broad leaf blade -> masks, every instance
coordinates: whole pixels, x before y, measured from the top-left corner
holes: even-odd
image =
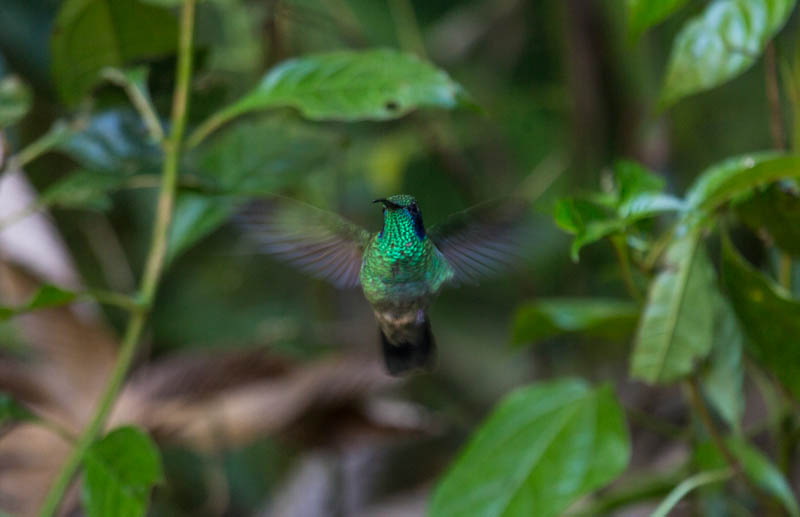
[[[97,81],[100,71],[109,66],[119,67],[132,62],[162,56],[173,52],[177,43],[177,25],[175,17],[168,10],[142,3],[137,0],[67,0],[61,4],[55,23],[52,41],[52,71],[58,91],[65,102],[72,104],[81,99]]]
[[[226,120],[250,111],[287,107],[294,108],[311,120],[387,120],[397,118],[417,108],[452,108],[471,103],[464,89],[443,71],[413,55],[388,49],[374,49],[362,51],[334,51],[287,60],[269,71],[257,87],[243,98],[216,115],[217,119]]]
[[[145,515],[148,504],[150,490],[154,484],[163,480],[163,474],[159,452],[152,440],[141,431],[133,427],[123,427],[113,431],[90,447],[86,455],[83,490],[82,496],[89,517],[104,517],[112,514],[118,517],[141,517]]]
[[[734,310],[748,337],[747,350],[755,359],[771,370],[784,385],[796,396],[800,396],[800,302],[794,300],[782,289],[746,263],[726,238],[723,247],[722,278]]]
[[[670,57],[661,101],[663,105],[669,105],[686,96],[715,87],[737,76],[752,66],[768,42],[785,23],[795,4],[795,0],[714,0],[705,9],[703,13],[689,21],[675,38]]]
[[[735,204],[736,213],[742,221],[756,231],[765,231],[778,247],[795,256],[800,256],[800,196],[796,190],[791,190],[783,185],[773,184],[763,190],[755,192],[748,198]]]
[[[659,23],[667,18],[687,3],[687,0],[627,0],[627,7],[628,29],[631,41],[635,41],[649,28]]]
[[[127,178],[123,175],[108,172],[85,170],[78,170],[66,176],[48,187],[42,194],[39,201],[42,206],[53,206],[64,208],[89,209],[99,211],[108,210],[111,206],[111,201],[109,193],[121,187]]]
[[[431,517],[457,516],[492,517],[538,516],[543,517],[558,515],[577,498],[610,482],[624,470],[630,457],[630,445],[622,410],[610,387],[606,386],[592,390],[580,380],[560,380],[523,388],[509,395],[493,412],[478,430],[459,458],[437,487],[430,509]]]
[[[636,303],[612,299],[541,299],[523,305],[518,309],[514,320],[513,333],[513,343],[532,343],[563,334],[572,334],[609,340],[624,339],[633,333],[639,313]]]
[[[303,180],[326,165],[342,146],[341,140],[325,130],[285,118],[267,118],[259,120],[243,122],[222,131],[193,154],[187,161],[197,176],[217,189],[223,195],[212,195],[185,191],[178,196],[174,220],[170,233],[167,260],[172,260],[222,224],[233,212],[238,203],[250,196],[274,192]]]
[[[650,383],[671,382],[689,373],[697,360],[704,358],[710,351],[713,334],[713,269],[702,247],[699,230],[694,229],[676,240],[667,251],[665,267],[652,282],[647,303],[640,321],[636,337],[631,366],[631,376]]]
[[[755,188],[784,178],[800,176],[800,156],[786,155],[774,152],[761,152],[728,159],[705,170],[688,190],[686,197],[687,213],[693,213],[699,211],[711,211],[738,197],[746,194]]]
[[[711,352],[702,374],[702,387],[705,394],[720,416],[734,429],[739,430],[739,422],[744,410],[744,395],[743,391],[744,373],[743,358],[744,334],[728,301],[717,293],[714,304],[714,334]]]

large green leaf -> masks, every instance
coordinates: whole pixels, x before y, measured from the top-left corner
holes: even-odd
[[[702,373],[702,385],[704,393],[722,418],[733,428],[738,430],[740,419],[744,409],[744,395],[743,388],[744,374],[743,359],[744,335],[735,314],[728,301],[721,294],[717,293],[714,299],[714,334],[711,352]]]
[[[631,364],[631,376],[650,383],[671,382],[691,372],[696,361],[704,358],[710,352],[713,334],[713,309],[714,275],[713,268],[702,246],[699,229],[692,229],[674,241],[667,251],[664,268],[651,284],[647,302],[639,324]]]
[[[295,108],[304,116],[313,120],[386,120],[400,117],[417,108],[450,108],[470,104],[469,98],[463,88],[443,71],[414,55],[389,49],[343,50],[310,55],[285,61],[268,72],[257,87],[238,101],[219,112],[193,136],[191,143],[195,143],[224,121],[250,111],[287,107]]]
[[[65,0],[61,5],[54,25],[52,43],[52,70],[55,84],[63,100],[68,103],[74,103],[82,98],[97,81],[99,72],[109,66],[119,67],[140,60],[163,56],[175,50],[177,42],[177,25],[175,17],[170,11],[134,0]]]
[[[51,206],[63,208],[88,209],[99,211],[108,210],[111,206],[111,201],[109,193],[121,187],[127,177],[123,175],[100,171],[78,170],[66,176],[48,187],[40,197],[39,203],[43,206]]]
[[[625,339],[633,333],[639,313],[638,308],[635,303],[621,300],[611,299],[585,298],[587,299],[540,299],[523,305],[518,309],[514,320],[513,333],[513,341],[518,344],[523,343],[532,343],[563,334],[574,334],[611,340]]]
[[[0,81],[0,129],[14,124],[27,114],[32,104],[32,94],[29,87],[17,76],[5,76]]]
[[[693,214],[699,211],[711,211],[740,196],[747,194],[756,187],[776,181],[783,178],[800,176],[800,156],[786,155],[774,152],[762,152],[737,157],[726,160],[707,169],[700,175],[687,192],[686,198],[688,214]]]
[[[783,250],[795,256],[800,256],[800,196],[797,191],[783,185],[773,184],[763,190],[756,191],[746,199],[735,204],[735,210],[740,219],[756,231],[765,231],[774,242]]]
[[[134,427],[122,427],[113,431],[90,447],[85,458],[85,470],[82,496],[88,517],[106,517],[112,515],[116,517],[141,517],[145,515],[148,504],[150,490],[154,484],[163,480],[163,475],[160,457],[157,447],[145,433]]]
[[[117,174],[141,172],[158,172],[163,154],[161,150],[155,143],[150,141],[147,129],[136,112],[130,109],[111,109],[94,114],[80,131],[69,134],[59,140],[56,148],[68,155],[86,169],[106,171]]]
[[[632,41],[637,40],[646,30],[664,20],[676,11],[686,4],[687,0],[627,0],[627,7],[628,29]]]
[[[468,516],[473,517],[528,517],[532,515],[543,517],[558,515],[577,498],[610,482],[624,470],[630,458],[630,443],[622,410],[609,386],[592,389],[582,381],[568,379],[539,384],[517,390],[504,399],[475,433],[465,449],[435,490],[429,514],[433,517]]]
[[[43,285],[38,289],[26,303],[18,307],[8,307],[0,306],[0,321],[22,313],[65,305],[73,301],[77,296],[75,292],[68,291],[53,285]]]
[[[765,456],[757,449],[741,438],[730,437],[725,442],[728,448],[741,465],[743,471],[760,489],[772,495],[782,503],[788,514],[794,517],[800,516],[800,509],[790,486],[778,468]],[[714,468],[724,467],[727,463],[723,455],[712,442],[704,442],[697,446],[695,452],[695,461],[703,468]]]
[[[785,386],[796,396],[800,396],[800,302],[792,299],[786,291],[745,262],[729,241],[725,239],[723,244],[722,277],[732,305],[743,328],[748,337],[747,350],[758,361],[770,369]]]
[[[701,14],[689,21],[675,38],[669,60],[662,98],[663,105],[671,104],[686,96],[715,87],[737,76],[749,68],[758,58],[767,43],[786,22],[795,4],[795,0],[713,0]]]
[[[231,214],[238,203],[248,196],[277,191],[285,186],[302,181],[311,173],[328,163],[342,144],[341,140],[328,131],[284,117],[277,117],[239,123],[222,132],[206,145],[196,151],[187,161],[187,167],[220,194],[214,195],[183,191],[178,199],[169,241],[168,256],[170,261],[222,224]]]

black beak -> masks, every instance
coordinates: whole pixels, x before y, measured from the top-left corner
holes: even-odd
[[[394,210],[402,208],[402,207],[384,198],[380,198],[373,201],[373,203],[381,203],[387,208]]]

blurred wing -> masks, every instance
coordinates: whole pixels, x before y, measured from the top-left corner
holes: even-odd
[[[529,204],[517,199],[504,199],[484,203],[452,215],[429,230],[429,235],[455,272],[455,281],[475,284],[480,278],[504,271],[513,265],[520,258],[521,252],[523,224]]]
[[[311,275],[328,281],[341,288],[358,286],[363,252],[370,238],[369,232],[337,215],[302,203],[276,197],[254,203],[246,208],[237,220],[263,252],[269,253]]]

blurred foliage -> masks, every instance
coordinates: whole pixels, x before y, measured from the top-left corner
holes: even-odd
[[[798,515],[800,295],[797,129],[800,125],[800,37],[793,0],[578,0],[542,2],[475,0],[207,0],[198,3],[186,140],[182,146],[175,210],[165,251],[167,269],[153,307],[144,307],[135,286],[148,257],[163,164],[178,143],[169,141],[182,0],[6,0],[0,12],[0,118],[3,182],[22,169],[36,190],[13,191],[0,207],[0,391],[0,446],[52,462],[41,483],[27,482],[21,464],[0,466],[0,509],[34,515],[64,457],[64,446],[83,430],[110,371],[128,316],[146,311],[151,322],[115,411],[107,434],[86,446],[81,504],[88,515],[231,515],[402,515],[469,516],[708,514]],[[439,368],[431,374],[393,382],[375,369],[377,331],[361,293],[335,290],[246,248],[234,214],[249,199],[273,193],[328,209],[377,231],[381,216],[369,201],[402,192],[415,195],[430,226],[465,207],[513,192],[536,198],[522,265],[480,285],[446,290],[431,310],[440,348]],[[49,271],[9,253],[38,242],[63,242],[64,249],[36,248],[31,257],[66,258],[73,284]],[[38,425],[55,435],[55,444],[36,441]],[[53,215],[29,227],[23,224],[43,211]]]

